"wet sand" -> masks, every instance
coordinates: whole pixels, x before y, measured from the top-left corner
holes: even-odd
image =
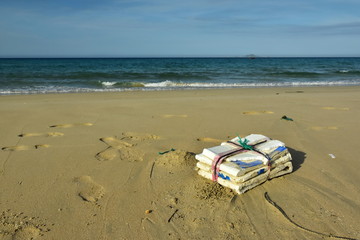
[[[302,226],[323,233],[360,239],[360,174],[359,147],[360,87],[311,87],[303,88],[230,89],[216,90],[63,94],[0,96],[1,131],[0,144],[0,239],[204,239],[318,239],[327,238],[300,229],[291,223],[272,205],[264,197],[265,191],[286,212],[290,219]],[[267,182],[241,195],[237,195],[215,183],[204,179],[196,174],[194,154],[238,135],[242,137],[252,133],[259,133],[286,143],[293,158],[294,172]],[[280,119],[285,115],[295,121]]]

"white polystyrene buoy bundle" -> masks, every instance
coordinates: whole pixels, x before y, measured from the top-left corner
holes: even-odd
[[[235,191],[236,193],[241,194],[253,188],[270,179],[290,173],[293,169],[291,160],[291,156],[287,148],[283,142],[277,140],[273,140],[263,135],[257,134],[251,134],[244,138],[236,137],[230,141],[221,143],[221,145],[209,148],[205,148],[202,153],[195,156],[198,161],[196,165],[198,174],[203,177],[216,182]]]

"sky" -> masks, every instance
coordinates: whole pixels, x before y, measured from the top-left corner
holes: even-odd
[[[311,56],[360,56],[360,0],[354,0],[0,0],[0,57],[192,57],[245,56],[249,54],[266,57]]]

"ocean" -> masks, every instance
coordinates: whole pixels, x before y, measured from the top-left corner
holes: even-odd
[[[360,85],[360,58],[257,58],[253,59],[247,58],[23,58],[1,58],[0,63],[0,95],[54,93],[87,92],[143,91],[176,90],[219,88],[241,88],[274,87],[330,86],[349,86]]]

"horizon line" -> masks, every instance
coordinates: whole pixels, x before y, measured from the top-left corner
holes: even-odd
[[[137,56],[135,55],[113,56],[101,55],[95,56],[97,55],[91,56],[35,56],[37,55],[31,56],[0,56],[0,59],[72,59],[70,58],[77,59],[88,59],[93,58],[114,59],[119,58],[117,59],[135,58],[133,59],[140,58],[144,59],[149,58],[149,59],[154,58],[248,58],[252,59],[261,58],[359,58],[360,55],[287,55],[289,56],[283,55],[266,56],[253,54],[249,54],[247,55],[232,55],[234,56],[228,55],[141,55]]]

